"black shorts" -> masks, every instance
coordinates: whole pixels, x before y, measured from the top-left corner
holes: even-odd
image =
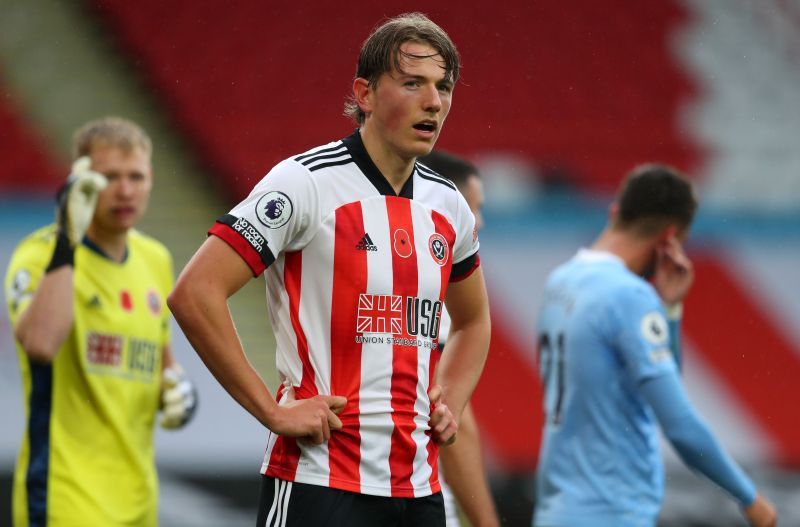
[[[414,498],[397,498],[366,495],[320,486],[286,481],[270,477],[263,476],[259,504],[257,527],[441,527],[445,527],[445,511],[441,492],[426,497]]]

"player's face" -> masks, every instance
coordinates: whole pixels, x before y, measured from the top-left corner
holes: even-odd
[[[137,147],[129,152],[114,146],[94,147],[91,154],[92,170],[106,175],[109,185],[99,194],[92,226],[108,233],[123,233],[134,226],[143,215],[147,206],[152,186],[152,175],[149,157]]]
[[[464,187],[461,191],[467,203],[474,215],[476,222],[475,226],[479,231],[483,226],[482,208],[484,201],[484,196],[482,182],[480,178],[476,175],[471,175],[467,177]]]
[[[435,49],[425,43],[407,42],[401,45],[401,71],[394,70],[381,76],[375,87],[370,89],[367,125],[375,131],[385,145],[401,158],[408,159],[428,154],[434,146],[450,108],[453,88],[453,82],[445,77],[444,61]]]

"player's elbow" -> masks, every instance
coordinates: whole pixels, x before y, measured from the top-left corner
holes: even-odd
[[[14,335],[27,356],[33,361],[39,363],[50,363],[54,358],[59,348],[60,344],[51,339],[46,331],[36,331],[22,324],[20,324],[14,327]]]
[[[180,321],[188,316],[194,303],[191,297],[193,293],[192,289],[188,286],[184,280],[179,280],[167,298],[167,304],[171,312],[176,320]]]

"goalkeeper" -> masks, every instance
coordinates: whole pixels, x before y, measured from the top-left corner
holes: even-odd
[[[150,139],[136,123],[114,117],[90,122],[75,132],[73,170],[58,195],[56,222],[29,235],[16,247],[5,279],[6,295],[21,367],[27,421],[15,471],[13,489],[13,522],[16,527],[47,525],[157,526],[157,479],[154,461],[153,430],[156,419],[165,428],[180,428],[191,418],[196,404],[196,393],[170,351],[169,314],[165,301],[173,282],[171,255],[161,243],[132,229],[145,212],[152,185]]]

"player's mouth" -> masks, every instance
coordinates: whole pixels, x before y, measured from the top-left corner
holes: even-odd
[[[125,218],[129,218],[135,216],[136,212],[136,208],[132,206],[121,206],[112,208],[112,214],[116,217],[121,219]]]
[[[417,130],[418,134],[424,137],[432,137],[435,135],[438,128],[438,123],[434,120],[423,120],[413,125],[413,129]]]

